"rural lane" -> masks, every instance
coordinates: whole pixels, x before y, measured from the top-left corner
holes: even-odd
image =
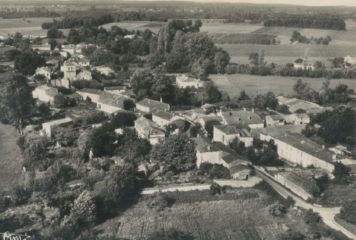
[[[339,207],[333,208],[329,208],[316,206],[305,201],[275,181],[273,180],[268,176],[257,169],[256,170],[257,174],[276,191],[282,196],[285,198],[289,197],[288,196],[292,197],[295,202],[295,205],[305,209],[312,209],[313,211],[318,213],[326,225],[333,229],[341,232],[348,237],[356,240],[356,235],[346,229],[338,223],[335,220],[335,216],[339,213],[341,208]]]

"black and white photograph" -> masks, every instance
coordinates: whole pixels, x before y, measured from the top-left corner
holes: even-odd
[[[356,0],[0,0],[0,240],[356,240]]]

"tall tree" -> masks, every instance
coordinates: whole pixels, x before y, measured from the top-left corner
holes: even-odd
[[[12,124],[18,128],[21,132],[25,121],[30,118],[33,112],[34,108],[34,101],[32,95],[31,90],[28,85],[25,77],[21,75],[16,75],[11,78],[6,80],[3,87],[0,90],[0,115],[1,120]]]

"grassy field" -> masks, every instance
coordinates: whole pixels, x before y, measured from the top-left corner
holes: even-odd
[[[237,34],[237,33],[241,34],[245,34],[254,32],[262,28],[262,24],[258,24],[238,23],[228,23],[208,22],[204,22],[203,25],[200,30],[202,32],[206,32],[210,34]]]
[[[16,185],[20,181],[21,169],[21,164],[22,158],[20,150],[17,145],[18,134],[15,129],[8,125],[0,124],[0,167],[1,165],[0,172],[0,189],[3,191],[9,190],[11,187]]]
[[[183,232],[192,234],[198,240],[228,239],[251,240],[274,240],[288,228],[300,230],[306,229],[300,217],[295,213],[290,213],[284,218],[275,218],[270,215],[268,208],[271,202],[271,198],[266,193],[256,189],[247,189],[245,190],[234,190],[234,195],[234,199],[205,201],[206,194],[209,198],[209,192],[198,193],[200,201],[186,203],[185,201],[176,203],[171,207],[160,211],[148,208],[144,200],[142,200],[134,207],[128,210],[121,216],[106,222],[97,227],[105,232],[115,232],[115,237],[119,237],[130,239],[144,239],[150,234],[155,231],[166,231],[173,228]],[[249,197],[243,197],[245,192],[250,192]]]
[[[22,18],[8,19],[4,19],[0,18],[0,36],[5,36],[14,34],[19,31],[22,35],[46,36],[47,31],[42,29],[41,27],[42,23],[46,22],[50,22],[54,19],[50,18]]]
[[[239,96],[241,90],[245,90],[250,96],[254,96],[257,94],[262,94],[271,91],[278,95],[282,94],[285,95],[289,95],[293,94],[293,86],[296,82],[298,78],[292,77],[268,76],[258,76],[238,74],[234,74],[232,75],[210,75],[210,77],[215,84],[222,90],[228,93],[230,97]],[[347,85],[356,92],[356,80],[346,79],[335,79],[330,81],[330,86],[333,87],[339,84],[345,84]],[[306,82],[313,88],[317,90],[321,88],[324,79],[306,78],[301,78]]]

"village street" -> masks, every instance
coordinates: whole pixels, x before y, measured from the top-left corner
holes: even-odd
[[[340,207],[333,208],[329,208],[316,206],[305,201],[300,198],[285,188],[257,169],[256,168],[256,173],[266,182],[277,192],[286,199],[288,196],[292,197],[295,202],[295,205],[302,208],[307,209],[312,209],[313,211],[318,213],[326,225],[333,229],[341,232],[348,237],[352,239],[356,239],[356,235],[352,233],[335,221],[335,217],[340,211]]]

